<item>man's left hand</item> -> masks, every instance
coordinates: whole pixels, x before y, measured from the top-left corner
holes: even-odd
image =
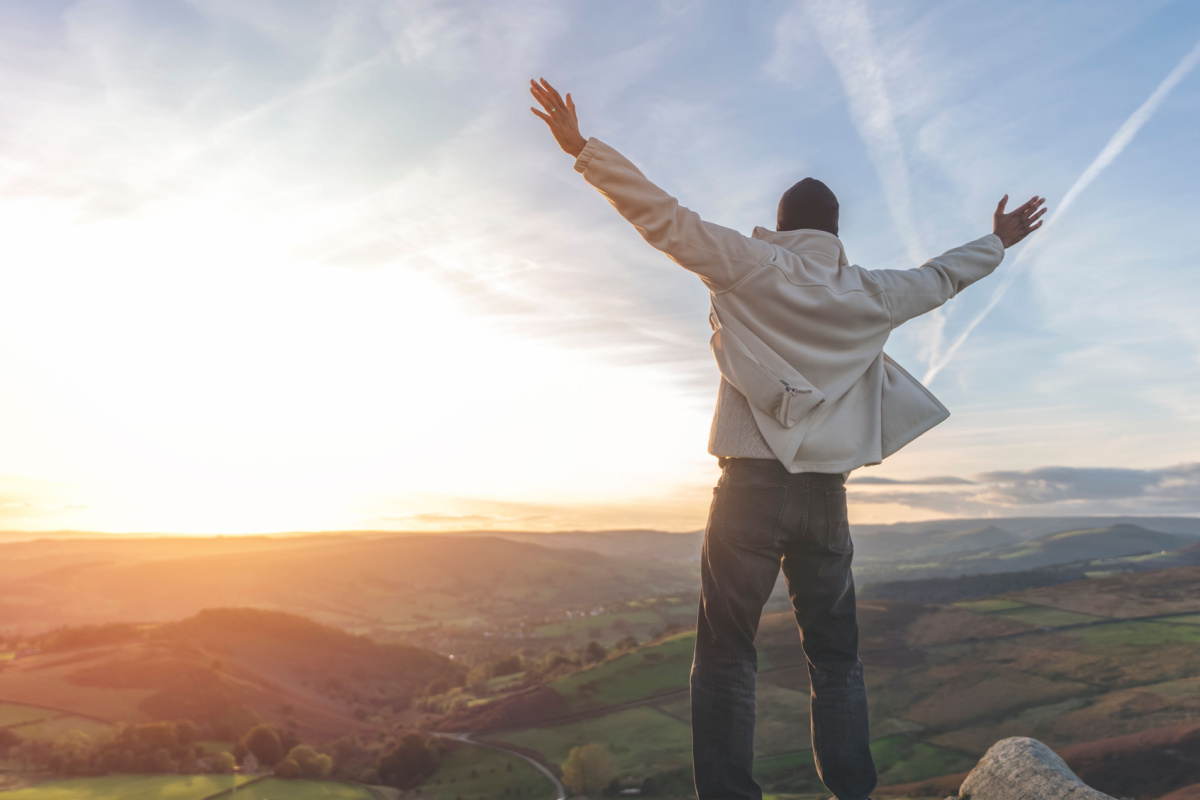
[[[1007,193],[1000,201],[994,214],[994,233],[1000,239],[1007,250],[1043,225],[1039,218],[1047,211],[1044,207],[1045,199],[1037,196],[1032,198],[1016,210],[1006,214],[1005,209],[1008,198]]]

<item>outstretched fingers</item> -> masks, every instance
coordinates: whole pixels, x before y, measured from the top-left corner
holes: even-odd
[[[554,107],[554,103],[547,93],[535,82],[531,80],[530,92],[547,111],[553,111]]]
[[[556,89],[545,79],[541,77],[540,81],[546,92],[551,98],[553,100],[557,107],[562,108],[566,105]]]
[[[565,152],[578,157],[586,143],[586,139],[580,134],[575,106],[570,94],[564,99],[550,83],[543,78],[530,81],[530,92],[541,108],[531,107],[531,111],[547,124],[556,141]]]
[[[1026,214],[1030,213],[1045,202],[1044,199],[1038,196],[1035,196],[1014,211],[1017,213]]]
[[[998,203],[995,215],[1003,215],[1005,211],[1006,204],[1008,200],[1008,196],[1009,195],[1005,194]]]

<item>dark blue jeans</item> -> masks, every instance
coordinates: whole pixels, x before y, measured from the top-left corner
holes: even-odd
[[[864,800],[876,785],[876,772],[870,751],[866,695],[858,652],[858,632],[851,564],[853,549],[847,520],[844,478],[839,474],[809,473],[789,474],[777,460],[721,459],[723,473],[715,489],[702,552],[702,582],[695,653],[691,674],[692,745],[696,788],[700,800],[761,800],[762,792],[753,775],[757,655],[754,642],[762,611],[782,566],[807,661],[811,685],[811,736],[818,776],[839,800]]]

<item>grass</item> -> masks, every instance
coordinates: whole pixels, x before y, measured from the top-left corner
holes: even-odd
[[[55,781],[9,792],[0,792],[2,800],[198,800],[234,786],[235,777],[240,784],[247,779],[231,775],[151,776],[129,775],[108,776]],[[240,799],[250,797],[239,792],[236,797]],[[280,794],[275,797],[294,797]]]
[[[1025,607],[1024,603],[1015,601],[991,598],[987,599],[954,603],[954,606],[962,609],[978,613],[991,613],[1021,608]]]
[[[1026,606],[1020,608],[1004,610],[993,612],[993,616],[1015,619],[1031,625],[1043,627],[1062,627],[1103,621],[1106,618],[1041,606]]]
[[[695,637],[695,633],[681,633],[654,645],[645,647],[552,682],[549,686],[561,695],[570,707],[576,711],[605,707],[687,687]]]
[[[59,713],[45,709],[15,704],[1,703],[0,708],[0,727],[8,727],[14,725],[55,716]]]
[[[759,757],[794,751],[810,746],[809,702],[810,698],[808,689],[802,691],[780,687],[761,680],[757,687],[756,700],[755,754]]]
[[[534,629],[539,636],[550,638],[564,637],[579,632],[585,632],[592,628],[611,628],[620,619],[631,625],[649,625],[662,624],[665,615],[657,611],[641,610],[629,611],[573,618],[542,625]],[[668,608],[662,611],[669,612]]]
[[[519,683],[525,677],[525,673],[522,671],[489,679],[486,683],[487,688],[490,693],[495,693],[502,692]]]
[[[47,741],[56,739],[69,731],[82,731],[92,738],[113,731],[112,725],[87,718],[72,716],[62,716],[42,722],[16,726],[9,729],[20,736],[27,739]]]
[[[522,759],[488,749],[464,745],[456,748],[444,757],[436,773],[420,787],[422,800],[482,800],[500,797],[518,799],[542,800],[552,794],[552,785],[543,775]]]
[[[574,747],[595,743],[606,746],[614,756],[621,774],[647,774],[690,765],[690,731],[687,724],[651,707],[638,707],[578,722],[487,736],[487,740],[512,744],[538,751],[549,761],[561,765]]]
[[[332,781],[286,780],[270,778],[244,787],[230,795],[231,800],[310,800],[374,800],[374,795],[366,788],[350,784]]]
[[[1185,624],[1173,624],[1156,621],[1130,621],[1098,624],[1067,632],[1072,637],[1092,647],[1106,647],[1120,645],[1145,646],[1169,643],[1200,643],[1200,626]]]
[[[754,763],[754,777],[765,789],[772,793],[818,792],[824,788],[817,775],[812,750],[802,750],[795,752],[757,759]]]
[[[911,782],[968,769],[977,762],[973,757],[941,747],[918,741],[914,741],[903,735],[899,735],[876,740],[871,743],[871,751],[876,763],[879,785]]]

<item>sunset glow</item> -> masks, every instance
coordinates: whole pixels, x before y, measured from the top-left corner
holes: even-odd
[[[867,267],[903,267],[986,232],[999,195],[1062,197],[1134,112],[1197,45],[1200,18],[1189,4],[1117,4],[1083,32],[1068,11],[1046,12],[1040,34],[951,8],[927,16],[920,5],[768,3],[759,14],[703,3],[647,4],[634,14],[582,3],[148,4],[108,2],[6,4],[0,26],[0,529],[210,533],[375,529],[379,530],[701,528],[718,467],[704,450],[718,375],[707,350],[706,293],[701,283],[646,246],[579,177],[528,110],[527,79],[544,73],[574,92],[585,133],[612,143],[704,217],[744,231],[771,221],[778,192],[802,174],[824,174],[841,196],[848,256]],[[851,494],[857,522],[1021,513],[1197,513],[1200,374],[1200,251],[1191,221],[1200,207],[1192,161],[1200,82],[1188,68],[1073,202],[985,321],[975,322],[994,287],[973,288],[936,315],[896,331],[888,351],[917,375],[929,371],[953,418],[884,465],[855,473],[884,479]],[[1151,475],[1128,495],[1020,494],[996,471],[1029,472],[1051,465]],[[847,47],[868,44],[883,84],[845,60]],[[961,484],[909,484],[933,476],[959,477]],[[1063,98],[1090,102],[1083,115]]]

